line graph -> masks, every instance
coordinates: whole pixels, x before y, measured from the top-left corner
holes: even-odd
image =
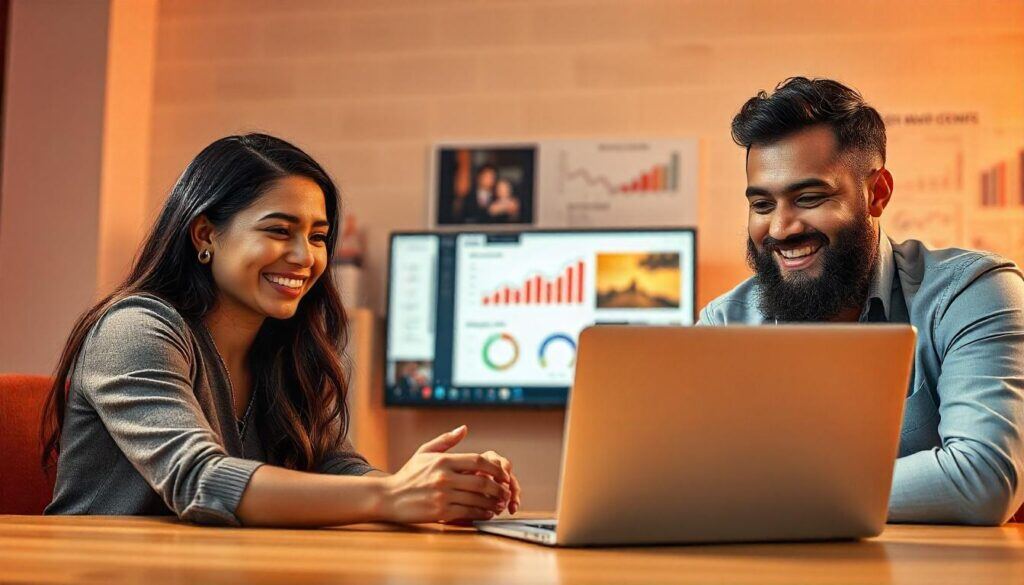
[[[582,184],[587,190],[598,188],[606,194],[611,195],[670,193],[677,191],[679,181],[680,153],[672,151],[667,162],[636,171],[621,182],[614,181],[604,174],[594,172],[585,167],[570,167],[567,153],[562,151],[559,158],[559,168],[562,193],[572,189],[572,183]]]
[[[932,247],[939,248],[957,245],[961,238],[963,230],[963,215],[960,203],[937,203],[917,201],[905,201],[902,206],[890,210],[883,218],[883,225],[887,233],[898,241],[906,239],[919,239]]]
[[[565,156],[563,152],[562,159],[563,167],[563,173],[562,178],[563,182],[568,182],[576,179],[580,179],[589,187],[599,186],[603,187],[605,191],[611,193],[615,192],[616,187],[607,177],[600,175],[591,175],[587,169],[580,168],[569,170],[565,170]]]

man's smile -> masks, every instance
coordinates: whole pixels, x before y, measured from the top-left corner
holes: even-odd
[[[812,243],[805,243],[798,246],[788,246],[780,245],[776,246],[773,252],[779,263],[780,267],[788,271],[804,269],[814,263],[820,254],[822,243],[818,242]]]

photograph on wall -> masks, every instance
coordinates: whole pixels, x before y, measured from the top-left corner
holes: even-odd
[[[437,226],[509,224],[524,226],[534,224],[536,180],[537,149],[535,145],[468,146],[447,145],[437,147],[435,153],[434,208],[431,212]]]

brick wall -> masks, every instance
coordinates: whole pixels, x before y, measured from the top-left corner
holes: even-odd
[[[1019,2],[886,2],[842,1],[823,4],[807,1],[564,1],[438,0],[404,1],[163,0],[159,16],[150,205],[154,209],[189,159],[205,144],[224,134],[257,129],[278,134],[310,150],[333,174],[343,189],[345,207],[368,226],[371,298],[380,299],[389,230],[425,226],[428,144],[440,139],[699,135],[705,142],[707,175],[701,201],[700,304],[726,290],[746,273],[742,261],[744,218],[742,153],[729,141],[728,122],[745,98],[793,74],[832,76],[859,88],[879,108],[968,105],[998,119],[1024,121],[1024,5]]]

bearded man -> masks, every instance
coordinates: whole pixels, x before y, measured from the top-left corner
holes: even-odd
[[[917,329],[917,342],[889,505],[889,522],[947,523],[997,525],[1011,517],[1024,500],[1024,280],[1015,263],[990,253],[956,249],[930,249],[917,240],[895,243],[881,230],[880,219],[893,194],[894,178],[885,165],[886,134],[881,116],[854,90],[833,80],[796,77],[782,82],[771,95],[762,91],[745,103],[732,122],[732,138],[746,150],[748,217],[747,259],[755,275],[707,305],[701,313],[699,325],[808,323],[815,322],[908,323]],[[802,368],[801,355],[778,355],[778,368]],[[863,355],[865,369],[887,355]]]

